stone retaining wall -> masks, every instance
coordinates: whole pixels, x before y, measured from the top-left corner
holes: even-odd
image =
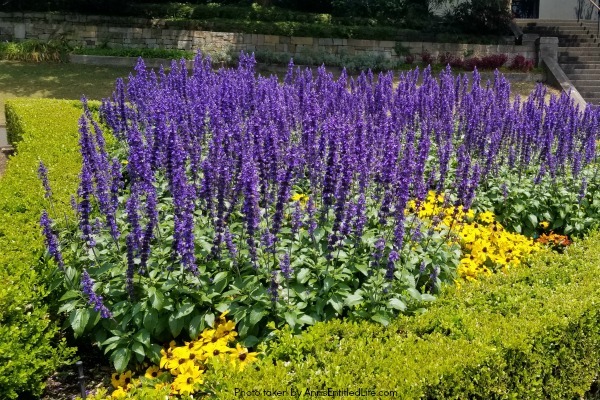
[[[266,51],[296,55],[308,52],[323,52],[353,56],[368,54],[377,54],[391,60],[397,60],[401,57],[395,51],[397,42],[391,41],[330,38],[294,37],[272,35],[217,32],[197,30],[190,26],[185,29],[168,21],[133,18],[43,13],[0,13],[0,40],[16,40],[37,39],[43,41],[54,38],[63,38],[78,46],[91,47],[106,45],[112,48],[155,48],[193,50],[199,50],[213,54],[228,54],[242,50],[251,51]],[[524,45],[487,45],[417,42],[399,42],[404,49],[417,56],[427,51],[435,58],[441,54],[450,53],[457,57],[476,56],[502,53],[509,55],[509,60],[516,55],[522,55],[528,59],[537,59],[535,43],[524,41]]]

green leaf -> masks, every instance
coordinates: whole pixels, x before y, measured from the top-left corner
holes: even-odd
[[[537,216],[533,214],[529,214],[528,217],[529,222],[533,225],[531,226],[535,228],[538,226],[538,220]]]
[[[76,338],[82,335],[89,320],[91,313],[90,309],[77,309],[72,312],[69,319]]]
[[[177,318],[173,315],[172,314],[169,318],[169,326],[171,333],[173,337],[177,337],[181,332],[183,328],[184,323],[183,318]]]
[[[345,305],[349,307],[360,304],[363,300],[363,297],[359,294],[353,294],[347,295],[344,301]]]
[[[159,291],[155,291],[153,295],[149,296],[152,302],[152,307],[158,311],[162,310],[164,303],[164,295]]]
[[[253,308],[250,312],[249,317],[249,321],[251,325],[255,325],[267,314],[269,314],[261,307],[256,307],[258,308]]]
[[[324,279],[323,284],[323,289],[326,294],[331,288],[334,285],[335,281],[332,277],[328,276],[328,277]]]
[[[395,298],[393,298],[389,300],[388,305],[392,308],[403,312],[405,311],[407,307],[405,303],[399,299]]]
[[[385,326],[389,325],[390,321],[388,317],[386,315],[380,314],[376,314],[372,316],[371,315],[371,320],[372,320],[381,324]]]
[[[297,281],[302,284],[306,283],[309,279],[310,275],[310,270],[307,268],[301,268],[297,275]]]
[[[155,344],[151,344],[148,349],[147,351],[147,355],[153,363],[158,364],[159,364],[161,356],[160,350],[161,351],[162,350],[162,346]]]
[[[81,292],[73,290],[68,290],[59,300],[59,302],[63,302],[74,298],[81,298],[82,296]]]
[[[420,292],[417,289],[413,288],[408,288],[407,291],[412,298],[417,301],[421,301],[422,300],[422,296]]]
[[[296,324],[296,319],[295,315],[291,312],[286,312],[285,314],[284,312],[284,317],[291,329],[295,329],[294,328]]]
[[[133,342],[131,348],[133,352],[141,356],[143,358],[141,359],[145,358],[145,352],[144,347],[141,343],[137,342]]]
[[[204,319],[209,327],[212,327],[214,324],[215,319],[215,315],[212,313],[207,313],[206,315],[205,313]]]
[[[154,332],[156,325],[158,321],[158,314],[156,310],[152,309],[146,311],[143,321],[143,325],[146,330],[150,332]]]
[[[190,322],[188,329],[189,334],[191,338],[196,338],[203,329],[205,325],[204,324],[204,319],[202,315],[195,315]]]
[[[120,373],[125,371],[129,363],[131,356],[131,351],[126,348],[118,348],[113,354],[113,363],[116,371]]]
[[[175,318],[182,318],[188,315],[192,312],[194,308],[194,304],[188,303],[182,303],[178,308],[176,313],[175,314]]]
[[[134,339],[145,346],[149,346],[150,344],[150,333],[145,329],[141,329],[134,337]]]

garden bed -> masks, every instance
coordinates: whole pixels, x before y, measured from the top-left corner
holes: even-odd
[[[41,177],[26,216],[32,224],[45,204],[48,212],[42,220],[48,250],[32,280],[53,290],[47,293],[53,318],[67,320],[75,335],[101,346],[120,375],[130,367],[140,388],[130,387],[113,377],[119,393],[154,390],[155,381],[139,365],[147,360],[161,365],[173,383],[157,391],[211,393],[223,398],[275,390],[286,394],[356,389],[404,398],[570,398],[588,391],[599,370],[598,252],[600,238],[597,234],[564,250],[570,239],[560,235],[583,236],[598,222],[594,161],[599,114],[591,108],[578,115],[566,95],[545,104],[541,86],[521,105],[512,102],[507,83],[499,74],[487,88],[476,72],[471,83],[444,70],[437,81],[426,72],[421,85],[412,71],[395,83],[388,74],[376,81],[363,74],[349,87],[344,75],[336,81],[322,69],[314,77],[291,68],[283,81],[255,77],[253,58],[244,55],[238,68],[214,72],[208,62],[199,57],[192,75],[182,65],[158,77],[140,64],[128,82],[118,81],[114,96],[99,106],[84,107],[78,130],[83,162],[79,161],[75,120],[81,111],[70,103],[11,102],[8,109],[12,138],[19,144],[14,173],[33,179],[37,168]],[[170,364],[169,352],[189,351],[176,346],[195,338],[201,358],[182,369]],[[76,199],[77,221],[69,210],[65,221],[48,200],[56,198],[64,211],[78,167],[82,167]],[[227,358],[205,356],[212,338],[238,344],[235,350],[221,347]],[[42,151],[66,132],[70,134],[60,146],[64,158]],[[40,258],[39,227],[29,243],[31,259]],[[240,344],[265,353],[261,362],[244,363],[249,354]],[[539,238],[565,255],[556,255],[522,234]],[[195,382],[204,367],[203,383],[187,388],[179,376]],[[384,135],[376,132],[403,123]],[[404,119],[405,110],[419,112]],[[57,107],[70,112],[55,116]],[[504,142],[493,137],[503,131]]]

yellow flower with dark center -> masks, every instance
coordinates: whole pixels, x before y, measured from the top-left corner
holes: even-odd
[[[202,375],[203,371],[195,367],[186,370],[182,373],[177,376],[173,382],[172,387],[177,392],[181,395],[189,395],[195,392],[195,385],[203,383]]]
[[[538,224],[543,228],[541,229],[547,229],[549,226],[549,222],[547,221],[542,221]]]
[[[303,207],[307,204],[309,200],[309,196],[305,194],[301,194],[295,193],[297,194],[292,195],[290,199],[295,202],[299,202],[302,207],[303,205]]]
[[[492,223],[494,220],[494,215],[493,213],[489,211],[486,211],[478,214],[478,218],[481,222],[486,223]]]
[[[233,350],[227,346],[227,341],[222,339],[215,342],[207,344],[204,349],[206,354],[207,358],[218,357],[222,357],[229,353]]]
[[[162,372],[158,366],[151,366],[146,370],[145,375],[145,377],[148,379],[155,379],[159,377],[162,373]]]
[[[161,358],[159,363],[159,367],[165,369],[170,369],[174,367],[177,363],[177,359],[174,357],[172,348],[170,348],[166,350],[165,349],[161,349]]]
[[[248,349],[242,346],[238,343],[233,351],[230,355],[232,363],[238,365],[241,371],[248,365],[253,362],[257,360],[258,353],[254,352],[248,352]]]
[[[177,360],[177,364],[172,366],[170,370],[171,374],[174,375],[178,375],[183,373],[187,370],[196,366],[196,364],[194,360],[190,360],[189,358],[178,358]]]
[[[237,332],[235,332],[235,324],[232,320],[227,322],[219,325],[216,330],[215,335],[217,339],[221,339],[222,338],[229,342],[229,341],[233,341],[237,335]]]
[[[131,383],[132,372],[131,371],[127,371],[123,373],[120,373],[122,374],[116,373],[112,374],[111,379],[111,383],[113,387],[117,388],[121,387],[126,388],[129,383]]]

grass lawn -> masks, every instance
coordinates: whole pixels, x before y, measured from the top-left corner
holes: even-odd
[[[4,107],[6,99],[16,97],[49,98],[80,99],[83,94],[90,99],[100,100],[101,98],[109,96],[112,92],[116,78],[128,75],[131,69],[127,67],[104,67],[72,64],[34,63],[28,63],[0,60],[0,125],[5,125],[5,118]]]

